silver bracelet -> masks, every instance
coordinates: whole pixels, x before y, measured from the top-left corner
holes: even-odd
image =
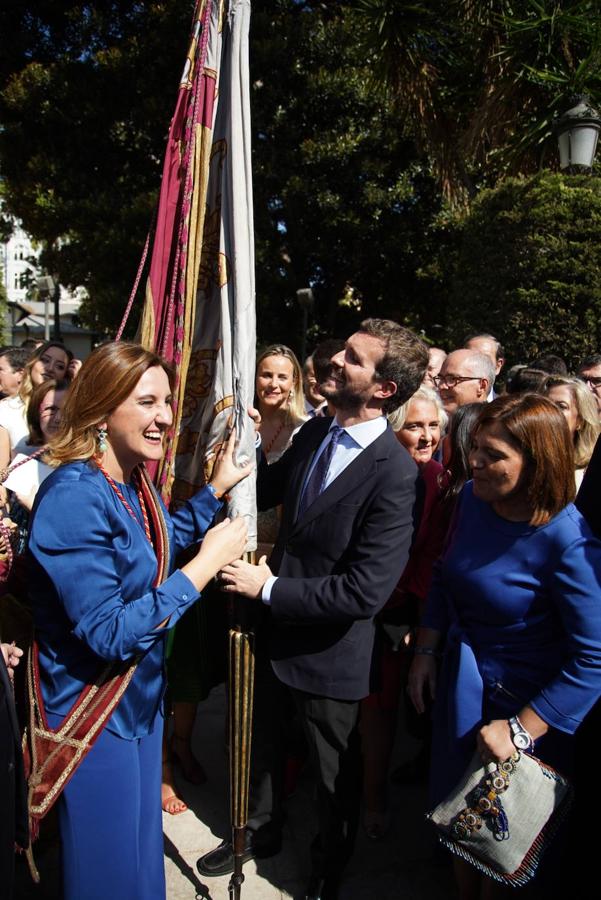
[[[437,657],[441,654],[437,651],[432,648],[426,647],[415,647],[413,651],[415,655],[425,655]]]

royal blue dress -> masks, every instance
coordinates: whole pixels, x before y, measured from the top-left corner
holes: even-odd
[[[460,497],[457,516],[445,551],[437,566],[422,625],[442,632],[446,637],[444,658],[436,692],[431,785],[431,799],[434,804],[445,798],[459,780],[475,750],[477,730],[492,719],[509,717],[528,703],[552,728],[537,744],[535,753],[560,769],[568,767],[569,739],[601,693],[601,545],[572,503],[545,525],[536,527],[498,517],[491,505],[475,497],[469,482]]]
[[[42,692],[51,727],[57,727],[85,685],[94,679],[107,660],[122,660],[141,655],[135,675],[102,734],[65,789],[59,805],[63,851],[64,897],[68,900],[111,897],[115,900],[156,900],[164,895],[163,847],[160,796],[161,766],[162,700],[165,687],[164,648],[168,628],[159,626],[167,619],[171,628],[200,595],[184,573],[176,569],[158,588],[153,588],[157,562],[143,529],[139,501],[133,485],[118,485],[139,521],[135,521],[100,471],[91,463],[77,462],[61,466],[41,484],[33,511],[29,547],[29,581],[39,652]],[[170,567],[177,552],[202,538],[221,505],[209,489],[203,489],[172,517],[165,513],[170,543]]]

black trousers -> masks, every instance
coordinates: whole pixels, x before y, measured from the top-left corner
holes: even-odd
[[[362,772],[358,723],[359,703],[323,697],[292,689],[293,695],[305,733],[316,778],[317,804],[319,830],[311,848],[312,869],[316,875],[338,878],[352,855],[358,826]]]
[[[255,677],[252,743],[251,747],[248,828],[254,832],[258,840],[268,843],[280,840],[284,816],[283,808],[284,776],[289,729],[294,715],[294,703],[286,687],[278,680],[273,672],[269,658],[258,632],[255,653]]]
[[[338,700],[288,688],[276,678],[266,655],[259,652],[256,657],[255,704],[251,761],[251,777],[248,827],[254,831],[258,847],[280,837],[283,820],[283,775],[292,719],[295,709],[305,735],[316,785],[318,822],[318,833],[311,847],[312,867],[316,875],[338,877],[352,855],[359,818],[362,772],[358,726],[359,702]]]

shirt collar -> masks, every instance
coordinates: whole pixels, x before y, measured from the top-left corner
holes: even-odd
[[[330,429],[337,425],[344,428],[345,432],[364,450],[369,445],[387,429],[387,420],[382,414],[376,418],[365,421],[350,426],[342,427],[335,417],[330,425]]]
[[[305,397],[304,405],[305,409],[305,414],[310,416],[317,414],[326,408],[327,404],[325,400],[317,406],[313,406]]]

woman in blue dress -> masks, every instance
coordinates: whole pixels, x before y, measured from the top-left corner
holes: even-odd
[[[463,490],[442,558],[439,563],[417,641],[408,690],[418,711],[424,711],[427,697],[435,698],[431,796],[432,805],[444,799],[461,778],[477,746],[484,761],[507,759],[525,739],[539,756],[569,775],[572,735],[601,692],[601,546],[572,502],[574,496],[572,443],[563,415],[549,400],[536,394],[504,396],[484,406],[475,428],[470,459],[473,479]],[[491,881],[483,891],[482,876],[459,860],[456,869],[462,899],[491,895]],[[437,681],[436,655],[444,638],[445,644],[441,672]]]
[[[165,893],[160,793],[165,634],[195,601],[211,577],[244,550],[246,530],[243,520],[226,521],[208,531],[224,493],[251,471],[233,464],[233,436],[215,466],[211,481],[173,516],[169,516],[145,474],[144,463],[161,459],[164,437],[172,423],[172,371],[159,357],[135,344],[110,343],[92,352],[71,388],[63,410],[60,433],[52,444],[50,459],[58,469],[41,485],[34,508],[30,537],[29,581],[36,628],[40,754],[37,762],[45,789],[31,801],[40,818],[65,780],[59,804],[65,899],[159,900]],[[176,552],[204,538],[196,555],[179,569],[172,570]],[[42,748],[55,739],[57,750],[44,769]],[[67,757],[68,747],[75,748],[75,759]]]

